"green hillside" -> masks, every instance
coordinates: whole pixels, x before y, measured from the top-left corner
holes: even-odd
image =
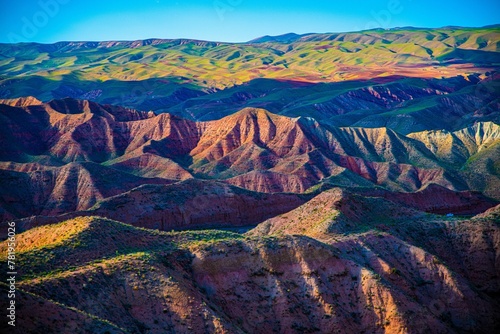
[[[117,42],[71,42],[48,45],[31,43],[10,45],[1,44],[0,72],[4,79],[37,76],[59,81],[69,75],[83,81],[98,81],[116,80],[127,81],[157,78],[173,78],[181,82],[193,82],[204,88],[224,88],[260,77],[288,79],[317,82],[324,81],[329,82],[360,78],[384,76],[407,72],[427,77],[444,76],[475,72],[470,69],[447,66],[454,62],[485,66],[494,66],[500,64],[499,50],[500,28],[442,29],[428,30],[375,30],[358,33],[328,34],[316,34],[306,35],[295,40],[237,44],[208,42],[191,40],[154,40],[149,43]]]

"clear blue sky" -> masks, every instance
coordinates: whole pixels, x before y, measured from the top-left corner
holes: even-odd
[[[376,27],[386,28],[399,26],[438,27],[450,25],[469,26],[481,26],[500,23],[500,0],[473,0],[469,1],[453,0],[329,0],[322,1],[272,0],[107,0],[0,0],[0,42],[33,41],[47,43],[59,41],[73,41],[130,40],[152,38],[192,38],[216,41],[241,42],[265,35],[277,35],[290,32],[300,33],[317,32],[341,32],[368,29]]]

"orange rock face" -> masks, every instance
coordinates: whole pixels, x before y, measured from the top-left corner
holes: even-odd
[[[422,195],[386,195],[397,202],[409,204],[426,211],[445,213],[460,205],[455,213],[480,213],[492,205],[494,201],[480,199],[480,194],[463,194],[461,199],[440,187],[426,190],[429,185],[436,184],[453,191],[482,190],[484,182],[464,170],[464,159],[475,157],[485,146],[495,144],[500,138],[498,126],[490,123],[479,130],[461,131],[451,135],[462,139],[450,141],[449,153],[433,150],[438,135],[413,134],[405,136],[384,128],[335,128],[327,127],[310,118],[291,118],[270,113],[262,109],[248,108],[220,120],[205,122],[193,122],[167,114],[159,115],[85,101],[66,99],[43,103],[33,98],[2,100],[1,114],[4,120],[0,137],[2,148],[0,165],[4,180],[0,193],[3,220],[34,215],[54,215],[89,209],[99,201],[123,193],[143,184],[166,184],[198,177],[214,179],[254,191],[268,193],[290,192],[303,193],[315,186],[323,184],[356,187],[379,186],[391,191],[416,192]],[[490,188],[486,191],[490,197],[499,198],[494,189]],[[431,205],[427,192],[439,197]],[[450,167],[450,161],[456,161],[455,167]],[[485,177],[495,177],[486,173]]]

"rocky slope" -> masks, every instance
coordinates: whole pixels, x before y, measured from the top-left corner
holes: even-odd
[[[2,181],[0,188],[3,195],[0,201],[3,211],[3,220],[34,215],[54,215],[88,209],[102,199],[117,195],[135,188],[144,184],[168,184],[175,181],[162,178],[143,178],[109,168],[90,162],[78,163],[74,162],[58,167],[48,167],[38,164],[33,165],[12,163],[2,165],[5,169],[0,170]],[[21,170],[32,166],[32,170]]]
[[[366,231],[327,229],[315,234],[316,239],[306,236],[321,230],[305,222],[306,231],[298,235],[292,230],[283,230],[283,236],[262,236],[262,229],[252,230],[253,237],[220,231],[176,232],[169,233],[140,229],[97,217],[76,218],[59,224],[35,228],[18,235],[18,255],[21,281],[18,285],[20,297],[28,302],[33,301],[30,312],[20,312],[19,332],[32,328],[38,334],[44,328],[61,331],[73,328],[104,332],[120,332],[239,333],[269,332],[284,333],[327,332],[424,333],[431,331],[445,333],[494,332],[500,324],[498,316],[499,263],[497,255],[500,244],[498,223],[491,212],[470,220],[444,220],[406,209],[389,217],[385,231],[377,230],[369,223]],[[355,217],[346,217],[353,225],[359,224]],[[310,215],[310,223],[320,217]],[[339,197],[340,192],[328,194]],[[367,198],[367,203],[378,204]]]
[[[262,221],[293,209],[309,200],[313,196],[306,194],[276,193],[272,194],[253,192],[219,182],[195,180],[188,180],[183,182],[167,185],[146,184],[125,192],[97,201],[92,207],[85,210],[69,210],[65,213],[58,215],[55,211],[48,215],[34,215],[30,217],[18,220],[16,224],[18,231],[23,231],[37,226],[56,223],[67,219],[71,217],[96,215],[116,219],[135,226],[169,231],[173,229],[177,230],[199,228],[249,226],[253,226]],[[6,224],[2,224],[0,228],[0,235],[3,239],[6,234]]]
[[[247,233],[252,236],[267,235],[305,235],[329,243],[348,240],[349,243],[356,239],[357,243],[367,230],[372,235],[376,229],[379,238],[391,237],[399,239],[410,245],[419,247],[437,257],[448,265],[455,272],[459,273],[470,280],[476,288],[489,293],[495,300],[500,288],[497,274],[500,264],[496,249],[500,245],[498,219],[498,205],[485,212],[470,219],[449,217],[445,219],[393,202],[381,197],[366,197],[339,189],[333,189],[322,193],[298,208],[279,216],[269,219]],[[352,237],[356,232],[360,235]]]
[[[29,98],[5,101],[0,105],[1,131],[0,171],[3,181],[0,187],[3,220],[34,215],[52,215],[88,209],[103,199],[124,193],[144,184],[167,184],[193,178],[211,178],[254,191],[268,193],[314,191],[316,186],[382,187],[390,191],[405,192],[423,191],[422,200],[426,198],[424,189],[433,183],[454,191],[476,190],[497,199],[500,176],[497,166],[500,137],[499,126],[491,122],[481,123],[455,132],[439,131],[414,132],[406,136],[386,128],[330,127],[307,117],[291,118],[271,113],[263,109],[247,108],[220,120],[204,122],[194,122],[166,114],[157,115],[113,106],[102,106],[92,102],[68,99],[44,103]],[[472,202],[468,213],[478,213],[488,208],[491,201],[485,199],[475,211]],[[438,190],[443,209],[439,213],[446,213],[447,206],[455,206]],[[401,194],[399,203],[409,203],[404,198],[412,195]]]

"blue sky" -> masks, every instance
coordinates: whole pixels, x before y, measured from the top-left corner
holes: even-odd
[[[386,28],[402,26],[437,27],[450,25],[469,26],[481,26],[500,23],[500,0],[453,1],[427,0],[331,0],[319,1],[277,0],[133,0],[26,0],[22,1],[0,0],[0,42],[33,41],[47,43],[72,40],[98,41],[103,40],[130,40],[150,38],[192,38],[216,41],[241,42],[265,35],[277,35],[290,32],[300,33],[317,32],[341,32],[368,29],[379,27]]]

